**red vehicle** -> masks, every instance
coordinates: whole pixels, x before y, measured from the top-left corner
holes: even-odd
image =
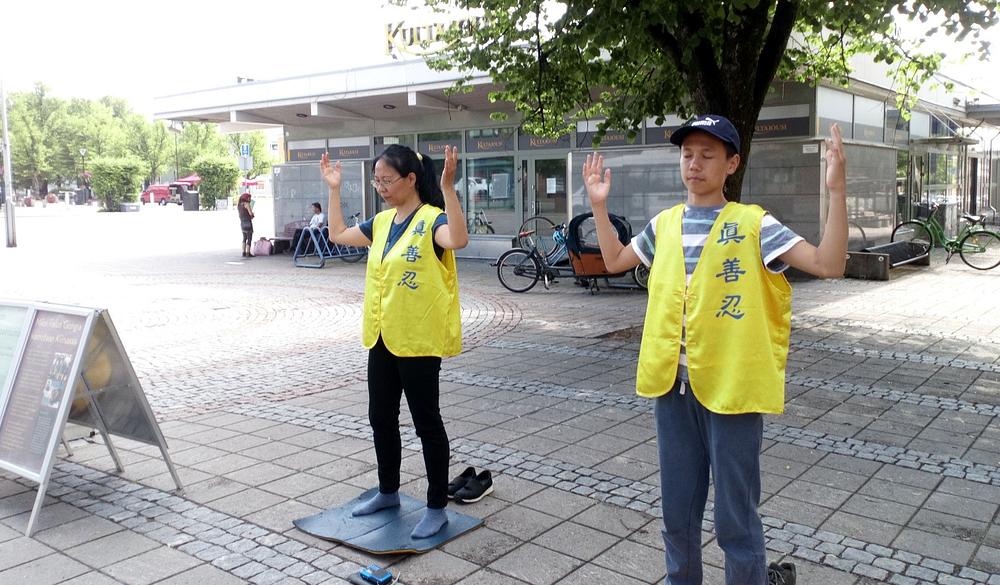
[[[165,205],[168,203],[173,203],[182,204],[181,199],[176,189],[172,189],[170,185],[159,184],[150,185],[150,186],[140,194],[140,199],[143,204],[149,204],[151,197],[154,204]]]
[[[167,184],[155,184],[151,185],[144,191],[140,194],[140,199],[143,204],[150,203],[151,197],[154,204],[165,205],[169,203],[183,204],[183,195],[190,194],[197,196],[196,184],[201,180],[196,176],[193,177],[198,181],[191,181],[189,177]]]

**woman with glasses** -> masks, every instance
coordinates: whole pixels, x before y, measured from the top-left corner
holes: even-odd
[[[357,226],[346,227],[341,209],[340,194],[342,176],[340,162],[332,164],[325,153],[321,161],[322,176],[329,187],[329,240],[342,245],[369,247],[363,314],[363,345],[369,350],[368,363],[369,417],[373,432],[378,466],[379,492],[353,510],[355,516],[367,515],[386,508],[399,506],[401,447],[399,412],[401,396],[405,393],[415,429],[421,443],[428,478],[427,508],[410,536],[423,539],[434,535],[448,522],[446,514],[450,446],[439,409],[439,376],[442,357],[457,355],[461,348],[461,331],[455,251],[468,244],[467,225],[454,187],[458,150],[447,147],[439,186],[432,161],[403,145],[392,145],[374,162],[372,184],[389,208]]]

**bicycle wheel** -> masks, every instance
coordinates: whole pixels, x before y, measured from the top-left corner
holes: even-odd
[[[513,292],[525,292],[533,288],[540,278],[541,274],[541,269],[537,261],[528,251],[520,249],[513,249],[502,254],[499,258],[497,264],[497,274],[502,286]]]
[[[985,231],[968,233],[959,244],[959,252],[962,259],[970,267],[980,270],[986,270],[994,268],[1000,265],[1000,237],[996,233]]]
[[[555,226],[554,222],[543,216],[533,216],[523,222],[518,231],[517,243],[519,247],[528,250],[535,246],[543,257],[548,258],[552,254],[556,247],[556,243],[553,237]]]
[[[648,289],[649,268],[644,264],[640,262],[632,271],[632,276],[635,282],[643,289]]]
[[[891,242],[902,241],[908,241],[920,245],[923,249],[923,253],[927,253],[933,245],[933,237],[925,224],[921,222],[913,220],[909,220],[901,223],[894,228],[891,237]]]

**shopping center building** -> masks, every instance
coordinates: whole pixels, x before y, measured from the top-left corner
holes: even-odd
[[[596,121],[578,124],[574,133],[555,139],[532,136],[517,129],[519,116],[509,104],[491,103],[489,95],[496,87],[486,74],[470,80],[471,93],[448,93],[460,73],[432,71],[421,58],[282,79],[256,81],[158,98],[154,104],[157,119],[218,123],[223,132],[282,127],[286,160],[274,167],[275,232],[306,216],[310,201],[327,201],[317,165],[323,152],[345,163],[344,216],[360,213],[365,218],[380,210],[381,200],[369,184],[372,161],[390,144],[404,144],[439,160],[446,144],[462,153],[456,186],[474,234],[465,255],[492,258],[507,248],[523,220],[539,213],[559,223],[589,209],[580,178],[584,155],[591,150]],[[832,122],[840,123],[847,144],[849,208],[852,247],[888,241],[893,225],[919,202],[943,201],[953,229],[960,211],[980,212],[999,207],[1000,155],[1000,105],[981,105],[992,100],[959,83],[951,92],[940,89],[923,92],[909,119],[900,115],[884,69],[859,61],[846,88],[822,83],[817,88],[794,82],[774,81],[757,124],[741,201],[760,204],[808,240],[818,243],[824,220],[824,139]],[[679,152],[667,138],[682,121],[674,116],[659,126],[649,119],[632,143],[622,132],[609,132],[599,147],[614,176],[611,211],[627,217],[636,231],[660,210],[684,200],[685,194],[679,171]],[[507,122],[496,122],[489,114],[501,110],[509,115]]]

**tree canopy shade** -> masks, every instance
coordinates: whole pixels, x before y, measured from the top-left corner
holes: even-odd
[[[990,48],[979,34],[997,21],[998,2],[956,0],[924,1],[732,0],[728,1],[620,0],[525,1],[521,0],[392,0],[398,4],[426,4],[442,10],[467,9],[479,18],[464,26],[452,28],[439,37],[448,46],[427,60],[434,69],[457,69],[466,73],[457,90],[478,71],[488,73],[500,87],[490,98],[515,104],[527,132],[552,136],[568,132],[576,119],[600,120],[598,139],[609,129],[620,129],[633,136],[646,118],[716,112],[731,119],[743,137],[742,158],[745,163],[755,125],[769,88],[775,78],[815,83],[823,79],[846,84],[852,56],[863,53],[889,66],[901,105],[911,104],[916,91],[937,71],[943,55],[926,50],[922,41],[939,34],[970,42],[972,52],[984,57]],[[906,41],[899,34],[897,18],[915,19],[927,23],[925,38]],[[729,181],[727,192],[738,198],[745,164]]]

